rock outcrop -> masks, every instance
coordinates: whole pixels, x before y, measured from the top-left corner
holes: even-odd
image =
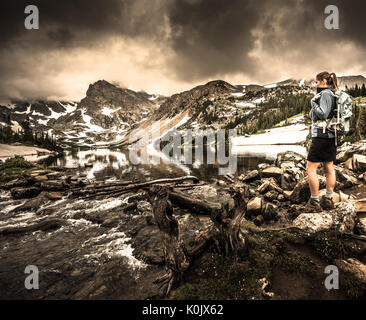
[[[306,232],[313,233],[323,231],[331,230],[335,230],[342,233],[354,233],[355,223],[356,211],[354,206],[349,203],[342,202],[336,204],[336,208],[332,211],[317,213],[302,213],[293,221],[293,225],[298,228]]]

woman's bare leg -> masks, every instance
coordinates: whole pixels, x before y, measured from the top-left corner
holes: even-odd
[[[336,183],[336,176],[333,162],[325,162],[323,164],[326,177],[326,189],[329,191],[334,191],[334,190]]]
[[[318,163],[307,161],[307,165],[306,169],[308,176],[308,181],[311,194],[312,195],[318,195],[319,193],[319,182],[317,173],[317,169],[320,164],[321,163]]]

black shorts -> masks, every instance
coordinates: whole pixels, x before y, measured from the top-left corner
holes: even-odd
[[[335,138],[325,138],[313,137],[312,140],[310,148],[308,155],[307,160],[311,162],[332,162],[336,161],[337,148],[335,144]]]

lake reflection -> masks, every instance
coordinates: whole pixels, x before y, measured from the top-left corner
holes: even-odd
[[[188,175],[194,175],[204,181],[210,182],[214,179],[219,179],[219,168],[224,168],[228,165],[211,164],[207,164],[205,153],[203,161],[187,165],[180,161],[165,163],[162,159],[159,163],[153,164],[140,164],[136,165],[130,162],[129,151],[121,151],[105,149],[92,149],[88,150],[74,149],[65,152],[64,156],[53,161],[47,165],[55,165],[70,168],[79,168],[81,173],[86,174],[88,179],[95,179],[100,181],[121,179],[122,180],[138,180],[142,181],[163,178],[170,178]],[[237,170],[235,175],[240,175],[256,168],[261,163],[270,161],[264,157],[250,156],[237,156]],[[94,164],[90,169],[84,166],[88,163]],[[162,158],[166,159],[165,154]]]

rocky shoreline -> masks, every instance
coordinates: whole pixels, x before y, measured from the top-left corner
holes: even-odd
[[[132,189],[120,195],[106,194],[87,199],[75,196],[75,190],[97,189],[98,183],[87,179],[75,170],[58,167],[50,167],[45,170],[40,168],[4,184],[0,193],[0,237],[1,249],[0,284],[3,289],[0,295],[2,299],[153,299],[164,297],[160,287],[154,281],[165,274],[166,270],[161,234],[145,187]],[[239,177],[228,176],[218,179],[215,184],[187,180],[181,183],[165,183],[172,190],[177,189],[189,198],[201,200],[205,203],[227,203],[234,207],[231,190],[249,189],[247,211],[240,227],[246,231],[251,230],[253,239],[257,237],[256,232],[288,232],[293,229],[301,232],[301,237],[311,238],[322,232],[330,232],[347,237],[360,248],[352,255],[336,256],[333,262],[342,270],[355,276],[361,288],[366,282],[366,204],[362,199],[366,186],[366,141],[340,146],[336,165],[337,183],[334,199],[337,209],[319,214],[304,212],[304,206],[309,196],[305,168],[306,162],[304,157],[293,152],[281,153],[274,164],[260,164],[257,169]],[[183,207],[172,200],[174,215],[179,223],[179,233],[188,251],[195,247],[215,225],[209,216]],[[24,288],[24,270],[27,265],[37,265],[40,271],[40,290],[29,291]],[[186,290],[193,278],[195,282],[205,281],[198,272],[197,266],[194,262],[187,274],[187,284],[180,287]],[[172,299],[182,297],[179,286],[171,295]],[[288,297],[278,287],[273,296]],[[319,169],[321,189],[325,187],[322,169]],[[213,248],[208,247],[205,254],[215,252]],[[276,283],[276,276],[272,277],[269,282]],[[261,298],[268,297],[262,289]],[[330,298],[324,293],[323,298]]]

